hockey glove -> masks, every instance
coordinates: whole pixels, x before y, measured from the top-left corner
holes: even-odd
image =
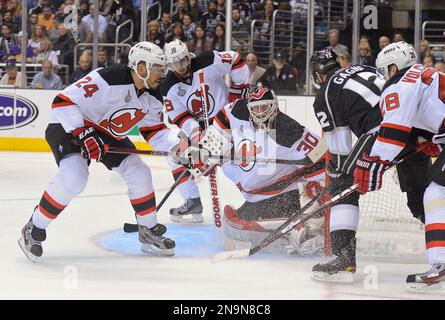
[[[416,140],[418,145],[417,150],[420,152],[422,152],[431,157],[437,157],[441,154],[442,150],[441,146],[438,144],[433,143],[432,141],[428,141],[420,137]]]
[[[358,159],[356,163],[356,167],[354,173],[354,183],[358,184],[358,188],[357,191],[362,195],[366,194],[367,192],[379,190],[382,186],[383,173],[387,169],[389,165],[389,161],[383,161],[377,156],[372,157],[364,154],[362,159]]]
[[[93,160],[100,161],[105,153],[105,148],[104,143],[97,133],[95,129],[92,127],[85,126],[80,128],[75,129],[72,133],[74,140],[80,145],[81,149],[81,153],[84,158]]]
[[[238,99],[242,99],[247,98],[250,90],[250,86],[247,84],[236,85],[234,84],[229,90],[229,95],[228,99],[230,103],[231,103]]]

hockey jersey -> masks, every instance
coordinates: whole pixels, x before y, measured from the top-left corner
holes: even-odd
[[[122,65],[117,65],[104,69],[96,69],[77,82],[70,85],[57,95],[53,102],[50,123],[60,123],[66,132],[71,133],[74,129],[88,125],[118,140],[126,137],[134,126],[138,126],[141,133],[148,142],[156,149],[169,150],[176,138],[165,125],[163,121],[163,108],[162,97],[159,90],[137,90],[134,84],[129,67]]]
[[[386,83],[381,96],[380,102],[380,106],[383,117],[378,136],[370,154],[372,156],[378,156],[383,160],[392,160],[403,150],[410,138],[412,132],[417,129],[423,130],[428,132],[432,135],[438,133],[439,129],[443,124],[445,117],[445,74],[436,71],[419,64],[416,64],[408,68],[401,70]]]
[[[365,133],[368,133],[377,130],[382,118],[378,105],[381,91],[385,82],[383,78],[377,73],[375,68],[368,66],[355,65],[347,68],[340,69],[333,73],[330,78],[325,81],[316,95],[313,107],[317,118],[322,128],[330,152],[337,155],[348,155],[352,148],[352,133],[358,137]]]
[[[229,89],[225,82],[224,75],[230,75],[232,80],[235,84],[242,84],[247,83],[249,74],[247,66],[238,53],[231,51],[220,52],[214,51],[204,53],[198,57],[191,59],[191,77],[186,79],[179,79],[173,71],[169,71],[166,77],[161,84],[161,91],[163,96],[165,108],[172,122],[189,135],[194,128],[199,125],[198,121],[203,119],[203,109],[201,101],[201,88],[198,71],[203,69],[205,86],[208,99],[208,113],[210,121],[228,101]]]
[[[234,157],[246,160],[238,163],[231,163],[223,164],[222,168],[225,175],[236,184],[246,200],[250,202],[257,202],[298,188],[298,182],[304,180],[310,181],[314,180],[319,181],[324,179],[324,157],[317,161],[315,171],[301,178],[301,168],[315,164],[307,156],[318,144],[321,138],[282,112],[278,112],[275,129],[265,133],[255,129],[249,119],[250,115],[247,106],[247,99],[241,99],[225,106],[216,116],[213,126],[220,132],[232,141]],[[256,158],[274,158],[293,160],[301,160],[301,165],[290,165],[249,161]]]

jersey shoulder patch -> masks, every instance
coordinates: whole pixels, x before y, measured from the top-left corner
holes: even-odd
[[[249,121],[250,115],[247,105],[248,100],[246,99],[241,99],[236,101],[232,109],[231,110],[231,114],[236,118],[240,120]]]
[[[107,84],[111,86],[116,85],[126,85],[133,84],[133,80],[131,74],[131,70],[128,66],[117,64],[109,67],[98,70],[98,74],[102,77]]]
[[[170,89],[176,84],[180,82],[180,81],[171,70],[170,70],[162,81],[160,87],[160,92],[162,96],[167,96]]]
[[[191,60],[191,67],[194,73],[209,66],[213,64],[215,59],[215,55],[213,51],[208,51],[203,53],[199,56]]]
[[[277,144],[284,146],[288,148],[292,147],[295,143],[297,141],[301,138],[304,132],[305,127],[298,123],[298,122],[287,115],[279,111],[276,120],[276,135],[275,139]]]

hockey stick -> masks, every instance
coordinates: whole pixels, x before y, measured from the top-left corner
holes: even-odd
[[[174,183],[170,188],[169,190],[157,206],[155,211],[159,211],[163,205],[175,189],[180,183],[181,181],[188,171],[189,170],[184,170]],[[127,233],[138,232],[138,224],[124,223],[123,230]]]
[[[358,188],[358,184],[354,184],[324,203],[324,204],[300,218],[296,219],[297,217],[302,215],[310,206],[306,205],[293,215],[285,222],[273,232],[265,238],[258,244],[252,248],[248,249],[235,250],[231,251],[224,251],[215,255],[212,260],[214,262],[219,262],[234,258],[240,258],[249,256],[254,254],[270,244],[299,224],[303,223],[312,217],[317,214],[353,193]],[[409,151],[401,160],[392,161],[386,170],[387,170],[397,165],[406,159],[416,154],[425,148],[425,144],[419,145],[416,149]],[[323,191],[327,192],[327,187]]]
[[[240,162],[253,161],[259,163],[271,163],[293,165],[306,165],[310,163],[307,159],[300,160],[280,159],[276,159],[268,158],[270,159],[256,158],[251,159],[245,158],[219,157],[215,159],[222,162]],[[171,156],[180,156],[182,154],[168,151],[141,150],[125,148],[118,148],[114,147],[106,146],[105,150],[107,153],[126,154],[135,154],[155,156],[162,156],[166,157]],[[210,161],[211,160],[216,158],[209,157]]]
[[[223,240],[222,221],[222,213],[219,188],[218,184],[217,173],[217,169],[215,166],[210,172],[208,176],[210,185],[210,194],[212,213],[213,218],[216,229],[216,235],[219,240]],[[210,109],[208,105],[208,98],[205,85],[204,70],[201,69],[198,74],[199,78],[201,93],[201,101],[203,110],[204,118],[204,129],[207,131],[210,125],[209,122],[209,115],[208,113]]]

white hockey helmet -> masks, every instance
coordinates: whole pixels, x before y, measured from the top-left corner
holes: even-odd
[[[165,56],[163,50],[158,46],[150,42],[143,41],[138,43],[131,48],[129,52],[128,59],[128,66],[135,71],[136,75],[142,80],[143,80],[146,87],[148,88],[147,81],[150,76],[151,71],[164,75],[165,63]],[[137,67],[140,62],[144,62],[146,66],[147,72],[147,76],[143,77],[137,72]]]
[[[165,45],[164,50],[166,58],[167,66],[173,70],[173,71],[177,71],[181,69],[187,69],[188,65],[190,62],[191,56],[188,49],[187,45],[179,39],[170,42]]]
[[[417,63],[417,56],[413,46],[403,41],[399,41],[401,42],[392,43],[385,47],[378,55],[376,61],[376,66],[379,73],[383,75],[387,81],[389,77],[388,73],[389,71],[389,66],[393,64],[397,66],[398,70],[401,70]]]

